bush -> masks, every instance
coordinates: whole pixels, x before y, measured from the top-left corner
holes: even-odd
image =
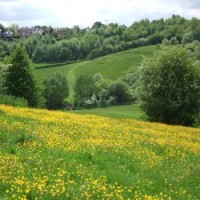
[[[101,73],[96,73],[93,77],[95,82],[101,82],[103,79],[103,77]]]
[[[87,108],[93,108],[97,106],[97,99],[95,94],[93,94],[93,96],[89,99],[85,100],[83,106]]]
[[[0,94],[4,94],[6,92],[5,79],[8,69],[8,67],[9,67],[11,66],[7,65],[0,64]]]
[[[114,97],[115,99],[116,104],[125,104],[129,102],[130,102],[131,99],[129,91],[129,87],[125,83],[121,81],[119,81],[111,83],[108,89],[109,95],[110,96]]]
[[[82,75],[78,77],[76,81],[74,90],[75,94],[75,105],[78,106],[83,106],[85,101],[89,99],[93,96],[95,88],[95,83],[93,78],[88,76],[87,76]]]
[[[170,47],[165,47],[156,53],[152,58],[146,59],[142,66],[140,70],[140,78],[138,92],[141,103],[142,108],[146,113],[150,120],[162,122],[170,124],[174,124],[191,125],[194,123],[194,116],[200,112],[200,79],[199,62],[197,62],[185,48],[176,46],[172,46]]]
[[[23,98],[21,98],[17,97],[17,98],[13,96],[4,95],[0,95],[0,104],[11,105],[9,106],[24,107],[28,107],[28,103],[27,100],[26,100]]]
[[[161,34],[157,33],[153,35],[150,35],[148,39],[150,44],[160,44],[164,38],[165,37]]]
[[[67,80],[66,80],[65,76],[56,73],[49,78],[43,81],[44,86],[43,93],[46,100],[46,107],[49,109],[55,109],[62,108],[63,106],[64,99],[68,96],[69,92]]]
[[[195,116],[194,120],[194,124],[192,124],[196,127],[200,128],[200,112],[199,114]]]
[[[133,72],[128,72],[128,73],[124,75],[123,80],[129,87],[129,91],[132,101],[132,102],[136,102],[137,98],[136,90],[137,88],[138,80],[137,82],[139,75],[138,70]]]

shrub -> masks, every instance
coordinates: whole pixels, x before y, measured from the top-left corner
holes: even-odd
[[[5,79],[8,69],[9,65],[0,64],[0,94],[4,94],[6,92]]]
[[[65,76],[64,76],[60,74],[56,73],[57,74],[54,74],[49,78],[43,81],[44,86],[43,93],[46,100],[46,107],[49,109],[55,109],[62,108],[63,106],[64,99],[68,96],[69,92],[67,80],[66,80]]]
[[[95,94],[93,94],[93,96],[89,99],[85,100],[83,106],[87,108],[93,108],[97,106],[97,99]]]
[[[103,77],[101,73],[96,73],[93,77],[95,82],[101,82],[103,79]]]
[[[153,35],[150,35],[148,39],[150,44],[160,44],[164,38],[165,37],[161,34],[157,33]]]
[[[95,83],[93,78],[88,76],[84,76],[82,75],[78,77],[76,81],[74,90],[75,94],[75,105],[79,106],[83,106],[84,102],[92,97],[94,93],[95,89]]]
[[[129,102],[130,102],[130,98],[129,87],[125,83],[121,81],[116,81],[118,82],[114,82],[110,84],[109,89],[108,87],[109,96],[113,96],[115,99],[116,104],[125,104]]]
[[[138,81],[137,82],[139,75],[138,70],[133,72],[128,72],[128,73],[124,75],[123,80],[129,87],[129,91],[131,98],[132,102],[135,102],[137,100],[137,96],[136,92]]]
[[[115,97],[111,96],[109,96],[109,92],[106,88],[105,90],[103,87],[101,91],[99,91],[98,96],[98,106],[103,107],[110,106],[108,105],[114,104],[115,100]]]
[[[194,120],[194,124],[193,124],[195,127],[199,127],[200,129],[200,112],[199,114],[195,116]]]
[[[5,95],[0,95],[0,104],[11,105],[9,106],[24,107],[28,107],[28,103],[26,99],[17,97]]]

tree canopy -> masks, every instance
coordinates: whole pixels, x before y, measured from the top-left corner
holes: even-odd
[[[22,97],[28,100],[29,105],[31,106],[35,106],[37,105],[36,92],[37,94],[36,84],[31,67],[30,67],[28,55],[25,50],[22,46],[19,46],[12,54],[8,60],[8,61],[11,65],[8,68],[7,73],[5,79],[5,84],[6,90],[8,95],[11,95],[17,97]]]
[[[69,92],[68,83],[65,77],[61,74],[55,73],[57,74],[54,74],[50,77],[44,80],[43,82],[44,86],[43,93],[46,100],[46,107],[49,109],[55,109],[62,108],[63,106],[64,99],[68,96]]]
[[[146,59],[142,66],[140,70],[140,78],[139,97],[141,101],[142,108],[146,113],[151,120],[156,121],[172,124],[176,124],[191,125],[194,121],[194,116],[200,112],[200,77],[199,62],[195,58],[186,48],[179,46],[170,46],[162,49],[156,53],[152,58]]]
[[[121,25],[116,23],[103,24],[102,22],[95,22],[92,27],[82,28],[75,26],[71,28],[66,27],[55,29],[44,35],[34,33],[27,38],[21,39],[17,37],[12,41],[8,41],[0,46],[0,59],[10,54],[16,46],[19,41],[23,43],[31,59],[35,62],[63,62],[86,59],[92,59],[100,56],[146,45],[160,44],[163,40],[167,40],[173,43],[187,43],[196,40],[200,41],[200,36],[199,32],[200,28],[200,20],[196,18],[189,20],[178,15],[174,15],[166,20],[162,19],[154,20],[143,19],[134,23],[130,26]],[[6,28],[2,27],[2,31],[11,30],[16,33],[17,25],[13,25]],[[37,27],[40,29],[43,27]]]

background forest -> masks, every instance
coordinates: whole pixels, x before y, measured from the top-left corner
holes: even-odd
[[[44,26],[36,26],[31,28],[25,27],[20,28],[15,23],[6,28],[1,24],[1,39],[0,54],[3,64],[0,65],[1,74],[0,91],[2,102],[13,102],[16,97],[25,99],[30,107],[44,107],[50,109],[68,109],[106,107],[112,105],[140,104],[142,109],[151,121],[157,121],[172,124],[192,125],[199,126],[200,96],[200,72],[199,68],[200,52],[200,20],[196,18],[189,20],[178,15],[174,15],[170,18],[150,21],[146,19],[133,23],[130,27],[113,23],[107,24],[96,22],[91,27],[83,28],[76,26],[72,28],[55,28]],[[140,49],[127,51],[125,50],[136,48]],[[104,57],[108,54],[112,54],[112,56]],[[98,59],[93,58],[104,56]],[[33,74],[33,65],[35,69]],[[105,63],[109,60],[109,64]],[[94,59],[94,61],[88,61]]]
[[[28,37],[22,37],[20,34],[20,27],[14,23],[8,27],[4,27],[1,23],[0,26],[2,40],[0,40],[0,59],[2,59],[6,56],[10,55],[11,53],[16,47],[18,43],[23,43],[29,56],[35,63],[44,62],[68,62],[86,59],[90,59],[109,54],[125,50],[142,46],[164,43],[169,44],[184,44],[196,40],[200,40],[200,20],[196,18],[192,18],[191,20],[186,19],[178,15],[174,15],[170,18],[166,19],[152,20],[144,19],[134,23],[129,27],[115,23],[104,24],[100,22],[95,22],[92,27],[82,28],[78,26],[74,26],[73,28],[51,28],[47,32],[48,28],[45,26],[35,26],[34,29],[41,30],[32,34]],[[6,31],[13,33],[12,37],[4,37]]]

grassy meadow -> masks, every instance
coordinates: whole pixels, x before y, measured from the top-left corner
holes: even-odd
[[[0,105],[0,199],[49,199],[61,200],[70,199],[121,199],[154,200],[159,199],[168,200],[172,199],[179,200],[185,199],[197,200],[200,196],[200,129],[190,128],[179,126],[170,126],[158,123],[153,123],[138,121],[131,119],[114,119],[92,115],[82,115],[71,113],[24,108],[19,108]]]
[[[139,105],[135,104],[131,105],[123,105],[111,106],[103,108],[85,109],[74,110],[73,112],[77,113],[78,114],[90,114],[107,117],[119,119],[135,119],[143,121],[147,121],[147,117],[144,112],[140,109]]]
[[[46,78],[50,75],[54,73],[60,73],[63,75],[65,75],[68,81],[69,87],[70,92],[68,100],[73,103],[73,88],[75,84],[76,77],[80,75],[87,75],[92,76],[97,73],[102,73],[103,77],[107,79],[116,80],[120,78],[128,72],[136,70],[140,65],[144,57],[148,57],[152,55],[159,46],[146,46],[129,50],[97,58],[93,60],[82,61],[71,64],[58,63],[58,64],[31,64],[36,69],[35,72],[36,77],[39,82]]]

